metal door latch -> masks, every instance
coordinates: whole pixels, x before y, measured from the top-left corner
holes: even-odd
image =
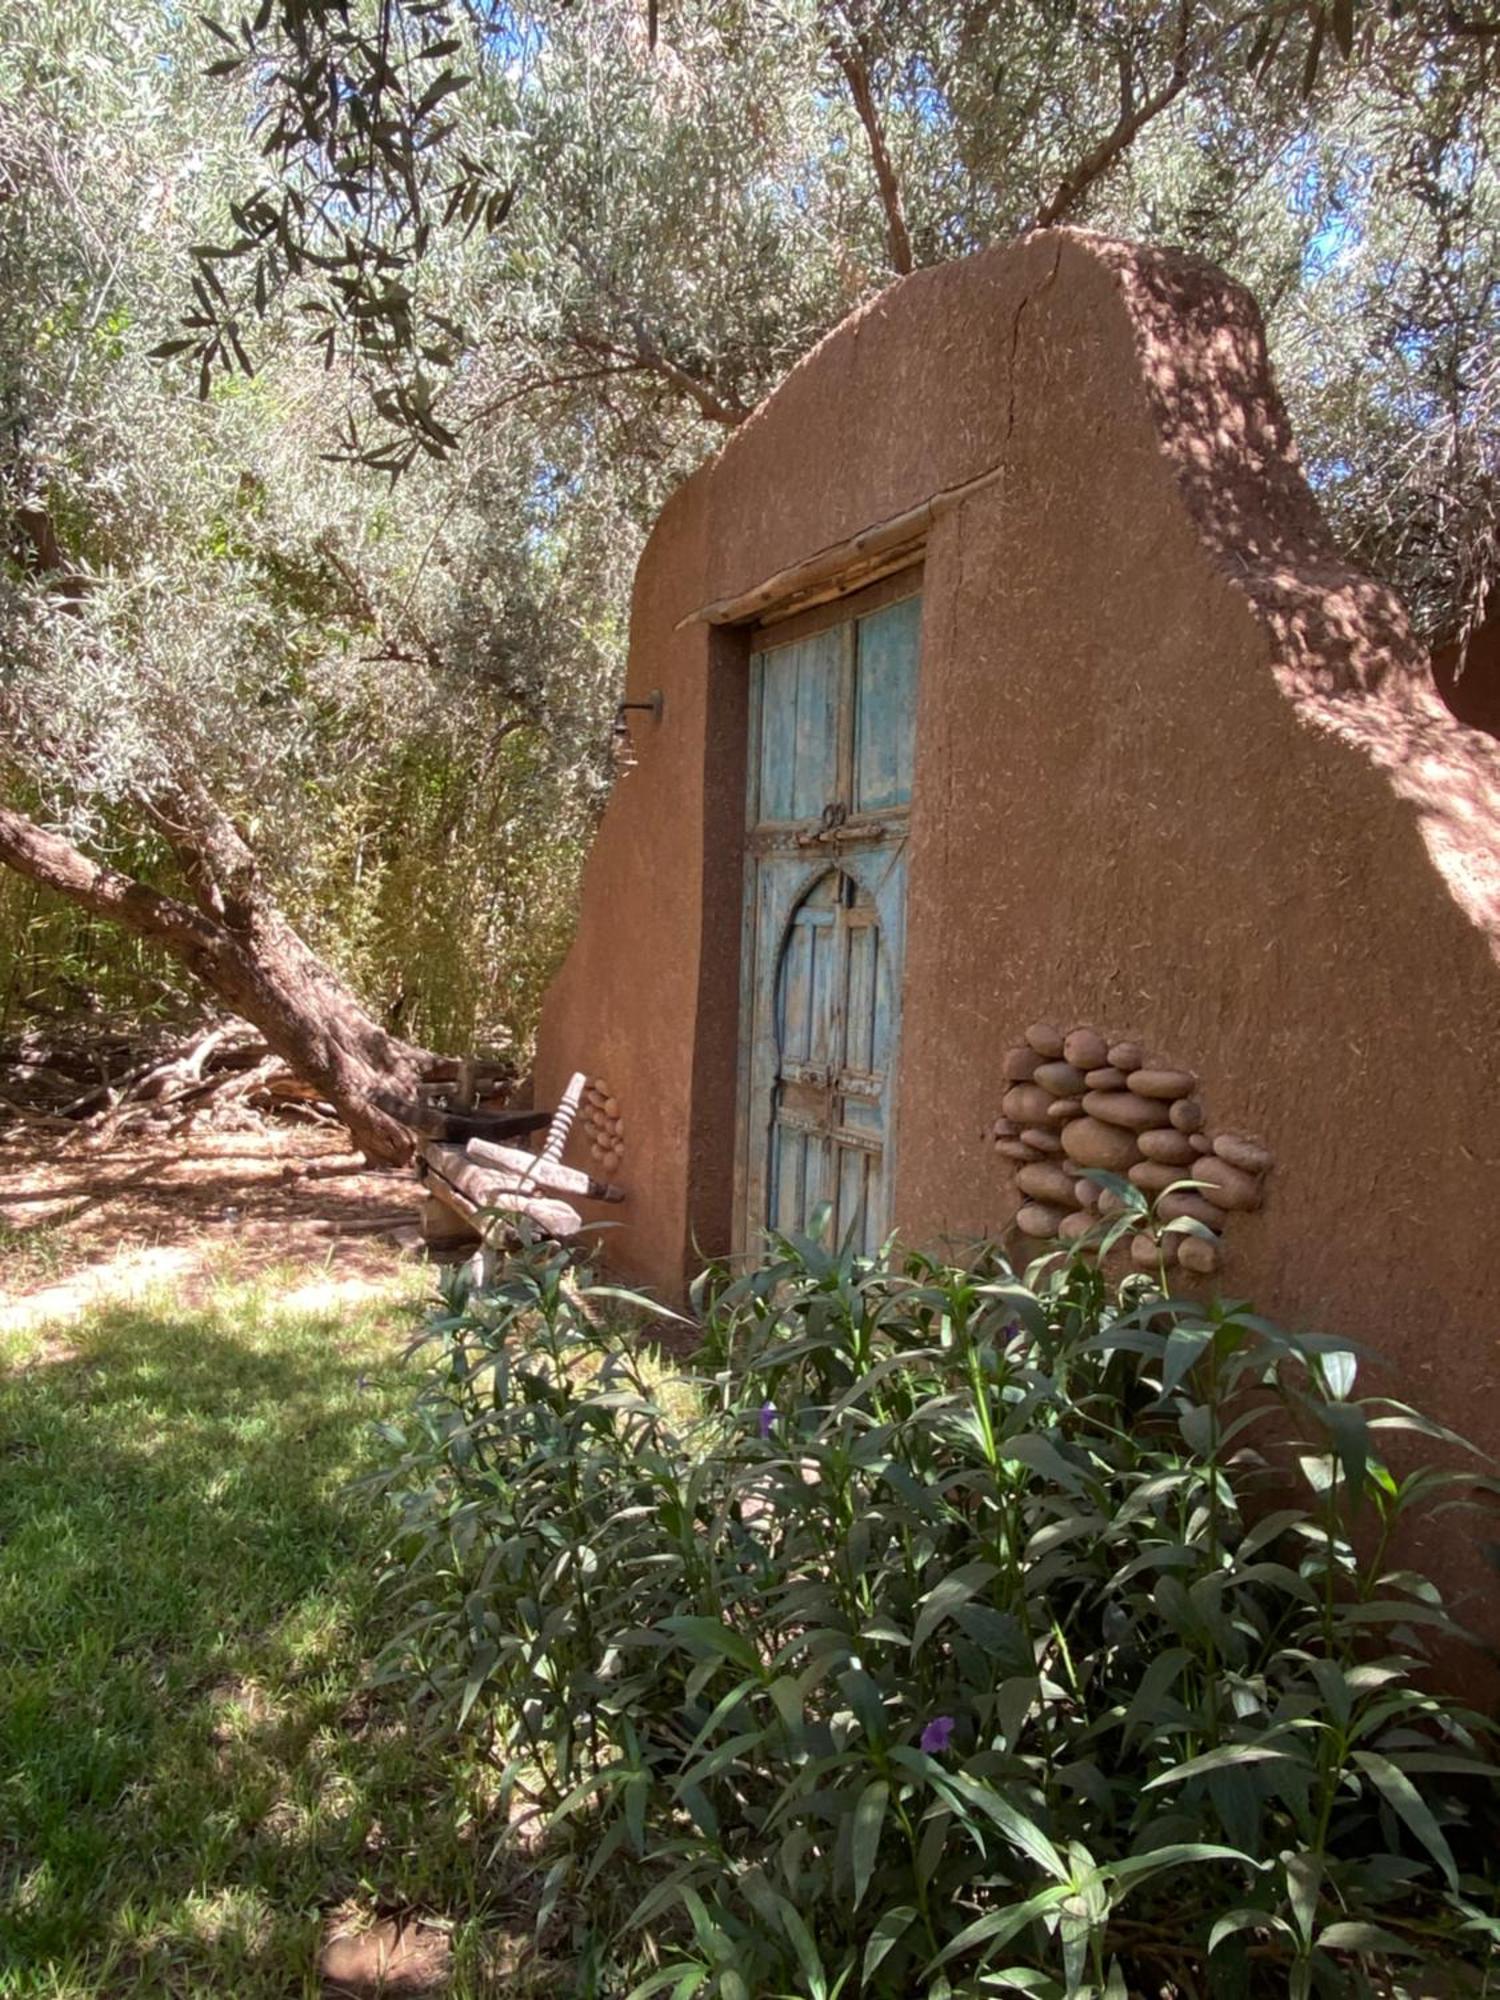
[[[799,831],[796,837],[797,845],[803,848],[820,845],[836,846],[884,839],[887,832],[886,822],[876,820],[850,820],[847,806],[843,801],[831,801],[823,808],[818,827]]]

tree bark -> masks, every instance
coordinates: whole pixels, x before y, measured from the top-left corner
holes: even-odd
[[[263,888],[252,853],[227,818],[204,797],[177,795],[153,802],[152,816],[167,832],[198,907],[90,859],[64,838],[11,809],[0,807],[0,862],[96,914],[156,943],[175,957],[217,1000],[258,1027],[270,1049],[332,1102],[367,1158],[385,1164],[402,1164],[412,1156],[413,1133],[396,1112],[416,1099],[418,1083],[453,1067],[435,1053],[390,1035],[292,927]]]
[[[887,248],[892,267],[900,275],[910,275],[916,267],[898,178],[890,156],[873,91],[868,65],[861,51],[851,44],[836,43],[832,53],[848,84],[870,148],[871,160],[886,221]]]

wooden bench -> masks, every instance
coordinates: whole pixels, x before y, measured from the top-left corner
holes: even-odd
[[[541,1148],[535,1152],[505,1140],[474,1136],[455,1140],[426,1140],[418,1148],[418,1173],[424,1187],[423,1226],[425,1240],[433,1247],[454,1247],[476,1240],[491,1248],[516,1234],[523,1223],[534,1233],[566,1242],[581,1230],[584,1219],[566,1196],[610,1203],[624,1201],[623,1189],[563,1164],[559,1157],[570,1134],[586,1079],[575,1074],[549,1122]]]

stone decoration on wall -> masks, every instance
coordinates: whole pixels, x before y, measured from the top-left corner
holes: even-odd
[[[1002,1113],[989,1130],[996,1151],[1015,1166],[1016,1185],[1023,1200],[1014,1220],[1023,1234],[1040,1239],[1078,1240],[1125,1206],[1114,1190],[1088,1177],[1091,1169],[1126,1178],[1154,1201],[1161,1222],[1189,1216],[1213,1232],[1213,1240],[1191,1233],[1134,1237],[1130,1254],[1140,1264],[1177,1263],[1193,1275],[1210,1276],[1221,1266],[1223,1228],[1235,1212],[1259,1208],[1273,1157],[1265,1145],[1243,1134],[1211,1132],[1194,1072],[1158,1061],[1137,1040],[1110,1038],[1090,1026],[1065,1030],[1043,1021],[1027,1029],[1024,1042],[1005,1053]],[[1193,1189],[1174,1186],[1186,1179],[1203,1184]]]
[[[585,1090],[582,1117],[591,1159],[608,1174],[618,1170],[624,1158],[625,1129],[619,1101],[603,1079],[593,1077]]]

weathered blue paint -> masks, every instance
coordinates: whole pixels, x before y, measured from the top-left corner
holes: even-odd
[[[908,598],[858,621],[853,790],[850,809],[857,815],[910,806],[912,785],[913,723],[921,598]]]
[[[821,1203],[832,1205],[834,1238],[874,1249],[889,1229],[894,1097],[905,924],[906,832],[910,804],[920,598],[912,594],[869,614],[753,654],[743,979],[739,1247],[753,1250],[765,1228],[802,1232]]]
[[[763,660],[764,695],[760,705],[761,724],[756,819],[771,823],[791,823],[817,817],[837,784],[837,743],[843,645],[837,628],[758,657]]]

